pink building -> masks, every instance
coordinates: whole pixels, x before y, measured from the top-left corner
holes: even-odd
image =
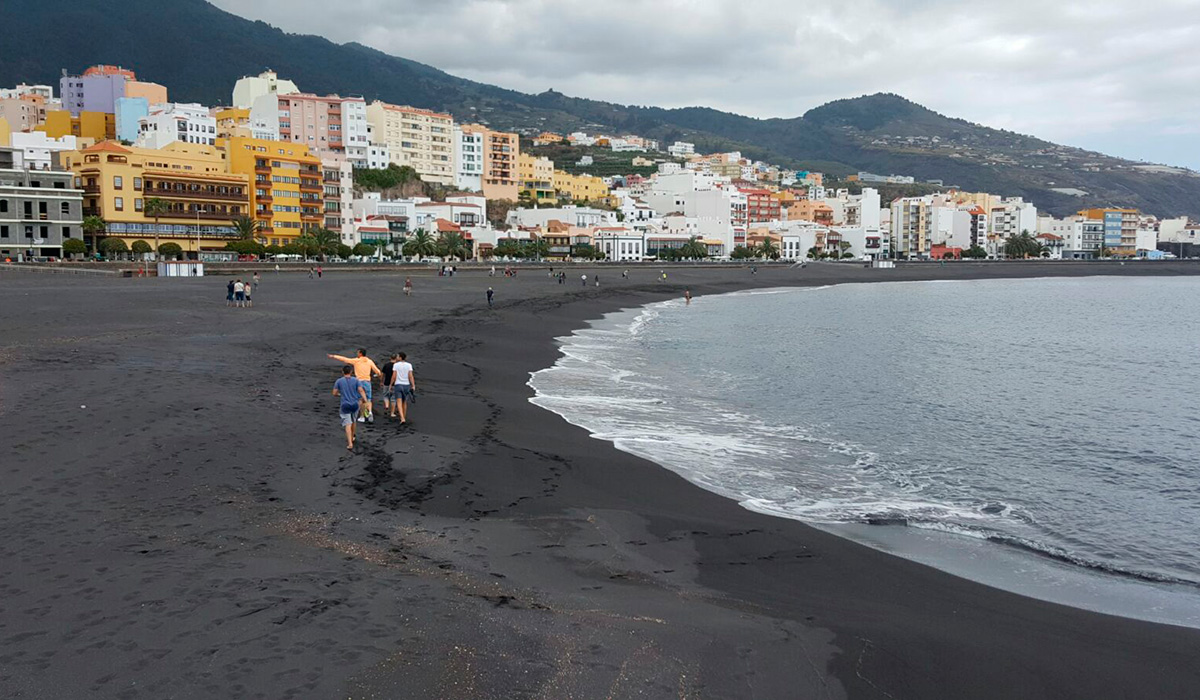
[[[322,157],[342,156],[356,167],[367,167],[368,138],[365,101],[360,97],[320,96],[302,93],[278,96],[279,135],[281,140],[302,143]]]

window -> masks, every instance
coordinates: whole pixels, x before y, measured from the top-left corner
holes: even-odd
[[[115,189],[123,189],[123,180],[122,176],[113,176],[113,185]]]
[[[24,234],[25,238],[29,239],[33,239],[33,225],[26,225],[24,228]]]
[[[143,189],[143,185],[142,178],[136,176],[133,180],[133,189],[140,191]]]
[[[60,211],[61,215],[65,216],[69,215],[70,211],[70,207],[69,202],[60,202]]]
[[[143,199],[139,198],[135,198],[134,203],[135,211],[143,211]]]
[[[5,225],[0,226],[0,238],[10,238],[9,226]]]
[[[49,227],[44,225],[39,227],[39,238],[43,239],[47,239],[49,236]]]
[[[114,206],[115,210],[119,211],[123,211],[123,197],[114,197]]]
[[[0,213],[8,212],[8,200],[0,200]]]
[[[62,226],[62,232],[63,238],[71,238],[71,227],[67,226]]]
[[[53,187],[56,189],[65,189],[65,182],[64,182],[60,180],[53,183]]]

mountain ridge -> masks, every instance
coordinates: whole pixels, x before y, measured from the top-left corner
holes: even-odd
[[[268,24],[239,17],[201,0],[173,0],[167,10],[156,0],[110,0],[104,4],[82,0],[6,0],[0,6],[0,26],[5,26],[8,46],[0,57],[0,86],[24,81],[56,83],[61,68],[76,73],[92,63],[114,63],[133,69],[144,79],[167,84],[173,100],[226,104],[236,78],[272,68],[310,92],[354,95],[446,111],[463,121],[479,121],[501,129],[523,128],[564,132],[585,128],[632,133],[664,141],[689,140],[702,151],[735,149],[753,157],[792,167],[812,167],[839,177],[858,170],[944,180],[945,184],[1030,199],[1042,210],[1061,216],[1089,206],[1130,206],[1163,216],[1200,216],[1200,176],[1189,172],[1157,172],[1142,164],[944,116],[896,94],[884,93],[832,101],[796,117],[754,118],[700,106],[673,108],[624,105],[572,96],[553,90],[530,94],[456,77],[429,65],[388,54],[356,42],[338,44],[318,36],[290,34]],[[1055,189],[1086,191],[1085,198],[1066,194]]]

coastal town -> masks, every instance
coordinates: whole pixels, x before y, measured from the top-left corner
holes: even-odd
[[[1036,203],[1003,193],[971,192],[906,176],[860,172],[837,180],[815,171],[788,169],[730,152],[700,153],[692,142],[661,143],[632,134],[499,131],[421,107],[309,92],[271,71],[238,79],[225,106],[171,102],[168,86],[140,80],[132,69],[98,64],[61,78],[58,86],[25,84],[0,89],[0,260],[172,258],[220,261],[246,256],[299,261],[315,254],[343,260],[582,260],[627,262],[711,259],[832,260],[1192,258],[1200,231],[1200,222],[1121,207],[1089,208],[1059,219],[1039,212]],[[916,185],[922,192],[884,198],[883,192]]]

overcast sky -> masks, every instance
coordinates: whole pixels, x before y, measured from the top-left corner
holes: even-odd
[[[552,88],[565,94],[631,104],[671,107],[702,105],[759,117],[792,117],[830,100],[883,91],[897,93],[944,114],[1129,158],[1200,168],[1200,0],[1011,0],[985,3],[956,0],[851,0],[814,3],[791,0],[341,0],[212,0],[217,6],[240,15],[269,22],[288,32],[319,34],[337,42],[355,41],[471,79],[532,93]]]

